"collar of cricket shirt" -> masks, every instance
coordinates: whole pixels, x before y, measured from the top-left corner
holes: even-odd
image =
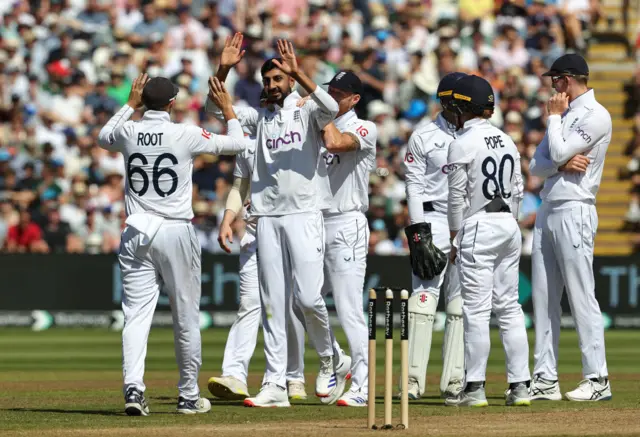
[[[143,120],[149,120],[165,122],[164,121],[170,122],[170,115],[168,112],[164,111],[150,110],[146,110],[143,115]]]
[[[459,132],[458,136],[463,134],[465,133],[474,127],[481,126],[485,124],[489,124],[489,121],[485,119],[476,117],[472,119],[465,122],[463,127]]]
[[[440,129],[449,135],[453,137],[455,137],[455,126],[447,121],[443,116],[441,111],[437,116],[434,122]]]
[[[569,103],[569,109],[573,109],[585,106],[595,101],[595,95],[593,89],[589,89]]]
[[[356,112],[352,109],[340,116],[334,119],[334,124],[338,130],[342,131],[347,125],[352,120],[357,118]]]

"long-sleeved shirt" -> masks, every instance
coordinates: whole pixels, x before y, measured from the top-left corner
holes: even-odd
[[[246,146],[242,129],[238,121],[234,119],[228,121],[228,136],[216,135],[196,126],[172,123],[168,112],[147,110],[139,122],[128,121],[134,110],[126,104],[112,117],[99,133],[98,142],[101,147],[108,150],[121,152],[124,156],[126,167],[125,202],[127,216],[136,213],[149,212],[161,217],[190,220],[194,217],[192,206],[192,180],[193,158],[201,154],[219,154],[234,155],[243,151]]]
[[[282,107],[274,105],[273,109],[234,108],[244,130],[250,135],[255,135],[257,140],[251,184],[251,213],[256,216],[278,216],[304,212],[325,211],[331,207],[331,191],[326,167],[320,153],[323,143],[320,131],[334,119],[339,109],[336,101],[325,91],[319,87],[309,96],[313,99],[300,108],[295,105],[302,97],[295,91],[285,98]],[[219,112],[209,99],[206,105],[206,111],[218,116]]]
[[[477,118],[467,121],[455,140],[450,145],[448,154],[449,176],[448,214],[450,231],[458,231],[463,221],[482,210],[496,196],[502,197],[511,208],[512,214],[517,218],[520,202],[523,196],[523,184],[521,175],[520,156],[516,146],[508,135],[490,124],[488,120]],[[469,207],[464,207],[466,201]]]
[[[612,123],[610,113],[595,100],[594,91],[589,90],[571,102],[564,115],[549,115],[547,132],[543,140],[537,147],[530,165],[530,174],[546,179],[541,194],[543,202],[569,201],[573,200],[594,202],[601,181],[605,157],[612,133]],[[590,162],[585,173],[578,173],[558,171],[559,167],[565,164],[578,153],[589,157]]]
[[[410,219],[412,224],[424,222],[424,213],[423,202],[432,202],[434,209],[443,214],[447,214],[448,184],[448,153],[449,147],[454,138],[453,130],[440,113],[433,121],[429,120],[418,125],[409,140],[404,162],[406,181],[406,193]]]

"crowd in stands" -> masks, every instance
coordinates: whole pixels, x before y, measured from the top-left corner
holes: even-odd
[[[633,246],[635,252],[640,252],[640,32],[638,32],[638,36],[636,44],[637,64],[636,71],[626,87],[628,94],[626,115],[634,120],[632,136],[625,148],[624,154],[630,158],[626,167],[620,170],[620,179],[631,181],[631,198],[629,208],[625,218],[625,229],[630,231],[630,236]]]
[[[181,89],[171,117],[177,122],[196,123],[212,132],[223,133],[225,127],[204,112],[208,77],[214,73],[225,38],[237,31],[243,32],[246,57],[228,77],[227,85],[238,105],[258,106],[261,87],[259,68],[264,60],[275,55],[275,38],[292,39],[304,71],[322,85],[341,69],[355,70],[366,87],[357,111],[361,117],[376,122],[379,131],[377,169],[371,176],[370,253],[397,254],[408,252],[403,229],[408,222],[402,162],[408,138],[417,122],[438,112],[435,91],[441,76],[456,70],[481,75],[491,83],[496,95],[496,110],[491,122],[510,134],[521,152],[526,191],[520,217],[524,238],[523,253],[531,251],[531,233],[540,199],[541,180],[529,175],[528,163],[546,128],[545,105],[551,94],[550,80],[540,76],[566,50],[585,52],[589,28],[601,15],[598,1],[558,0],[185,0],[9,0],[0,2],[0,247],[6,252],[33,252],[112,253],[119,249],[119,234],[124,224],[123,189],[126,167],[121,155],[101,150],[96,143],[97,133],[113,113],[126,102],[132,81],[140,71],[171,78]],[[232,178],[233,158],[201,156],[194,161],[194,221],[204,252],[218,252],[217,229]],[[635,140],[635,174],[637,181],[639,149]]]

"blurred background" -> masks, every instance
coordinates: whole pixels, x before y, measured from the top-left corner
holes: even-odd
[[[132,80],[140,72],[169,77],[181,87],[173,115],[175,121],[197,124],[213,132],[224,133],[224,126],[204,113],[208,77],[214,73],[225,38],[237,31],[244,32],[245,58],[230,74],[227,84],[238,105],[258,106],[261,87],[260,64],[273,55],[275,38],[293,39],[303,69],[318,83],[325,83],[340,69],[354,69],[366,86],[358,109],[359,116],[376,122],[379,131],[377,169],[370,177],[370,253],[380,255],[407,254],[407,245],[402,230],[408,222],[402,161],[407,141],[416,123],[437,113],[435,93],[440,77],[455,70],[481,75],[493,84],[498,107],[491,122],[512,136],[521,153],[526,192],[520,218],[523,235],[523,254],[528,255],[542,181],[529,175],[528,162],[546,129],[545,104],[551,94],[550,80],[540,76],[557,57],[570,50],[586,55],[592,72],[590,85],[613,116],[613,133],[597,203],[600,220],[595,252],[599,255],[628,255],[640,248],[640,41],[637,0],[114,0],[7,0],[0,3],[0,249],[5,252],[114,254],[117,250],[125,216],[123,208],[124,161],[120,154],[106,152],[96,145],[97,134],[109,117],[126,101]],[[232,178],[233,158],[205,156],[196,159],[194,169],[194,222],[204,252],[220,253],[216,233]]]

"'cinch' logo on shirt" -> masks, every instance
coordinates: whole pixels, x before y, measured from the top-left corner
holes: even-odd
[[[302,138],[300,133],[293,131],[290,132],[281,137],[274,139],[267,139],[266,145],[269,150],[278,149],[282,145],[288,145],[296,141],[302,142]]]

